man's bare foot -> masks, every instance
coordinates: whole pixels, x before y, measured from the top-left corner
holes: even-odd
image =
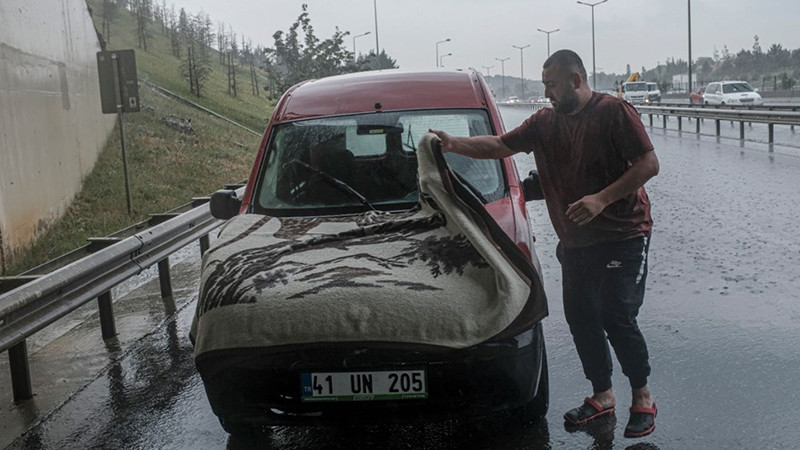
[[[614,407],[616,403],[615,397],[612,390],[608,388],[608,390],[600,392],[595,392],[592,396],[592,398],[605,408]]]
[[[632,406],[639,406],[648,408],[652,408],[654,401],[647,385],[644,386],[644,387],[636,389],[632,389]]]

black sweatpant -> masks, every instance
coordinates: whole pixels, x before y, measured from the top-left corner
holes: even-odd
[[[562,266],[563,299],[565,315],[587,379],[592,383],[594,392],[601,392],[611,388],[612,361],[606,337],[613,347],[624,374],[628,377],[632,388],[639,388],[645,386],[650,373],[647,346],[637,324],[636,318],[643,301],[647,271],[647,256],[649,248],[649,237],[641,237],[628,240],[570,249],[558,243],[557,256]]]

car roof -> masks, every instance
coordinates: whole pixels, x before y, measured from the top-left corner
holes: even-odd
[[[381,111],[440,108],[487,108],[487,96],[483,89],[478,75],[474,70],[466,71],[443,70],[414,71],[397,69],[354,73],[312,80],[297,84],[286,92],[276,107],[272,120],[279,122],[314,117]]]

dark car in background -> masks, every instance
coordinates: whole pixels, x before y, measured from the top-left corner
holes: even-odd
[[[456,136],[499,135],[505,131],[496,104],[483,77],[475,71],[439,71],[419,72],[392,70],[345,75],[304,82],[288,90],[279,101],[269,123],[243,196],[240,200],[233,191],[221,191],[212,196],[211,209],[215,217],[234,220],[252,215],[251,223],[268,224],[273,217],[295,225],[291,233],[321,221],[333,222],[376,213],[401,216],[418,204],[416,144],[428,129],[442,129]],[[336,336],[316,335],[312,342],[292,342],[292,336],[282,336],[287,344],[272,346],[235,346],[209,352],[196,351],[196,363],[213,410],[226,430],[233,433],[247,431],[254,425],[287,425],[354,424],[476,417],[509,410],[528,421],[544,417],[549,402],[547,361],[541,323],[539,319],[509,333],[501,333],[463,348],[432,341],[412,343],[393,339],[389,329],[379,341],[345,341]],[[525,203],[525,191],[512,158],[497,160],[477,160],[450,153],[443,155],[448,165],[471,190],[517,251],[540,273]],[[235,307],[228,307],[231,333],[245,335],[253,317],[238,321]],[[214,258],[214,246],[204,255],[203,272],[225,270]],[[267,311],[267,315],[297,316],[310,306],[298,301],[295,310]],[[204,339],[202,319],[196,315],[191,337],[196,344]],[[281,283],[262,279],[254,289],[265,295]],[[236,274],[251,270],[245,257],[226,283],[237,283]],[[547,312],[544,290],[528,307]],[[332,320],[323,309],[305,310],[321,323]],[[406,312],[425,318],[425,303]],[[454,306],[461,300],[443,292],[436,294]],[[337,300],[340,306],[350,301],[345,286]],[[209,301],[225,304],[229,299],[218,296]],[[231,239],[222,245],[239,246],[242,241]],[[367,383],[370,395],[358,394]],[[404,315],[403,310],[381,313]],[[243,236],[256,228],[254,224],[243,232]],[[365,313],[354,306],[353,314]],[[481,323],[477,317],[467,321]]]

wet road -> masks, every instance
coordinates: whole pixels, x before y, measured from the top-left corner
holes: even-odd
[[[551,376],[551,407],[544,423],[527,428],[514,427],[501,417],[473,424],[444,423],[373,428],[267,429],[257,442],[229,439],[210,411],[199,376],[195,373],[188,330],[196,295],[197,249],[189,249],[181,262],[173,261],[175,302],[161,301],[156,279],[116,302],[119,338],[103,343],[90,309],[82,313],[90,322],[73,320],[60,338],[31,346],[35,399],[20,406],[11,406],[6,356],[0,358],[0,447],[57,449],[64,448],[396,448],[657,449],[800,448],[800,430],[796,416],[800,367],[800,244],[797,221],[800,216],[800,161],[796,149],[761,145],[662,130],[658,121],[650,133],[661,162],[661,174],[648,184],[656,224],[652,240],[648,293],[639,319],[652,354],[653,373],[650,382],[660,410],[654,435],[633,441],[622,437],[630,395],[617,364],[613,381],[617,387],[619,424],[609,420],[590,430],[566,431],[560,416],[589,393],[564,320],[560,297],[560,273],[554,254],[556,240],[542,203],[529,204],[550,303],[550,316],[544,321]],[[508,128],[522,120],[525,112],[510,110],[503,113]],[[518,157],[519,170],[524,174],[533,166],[529,156]],[[800,148],[800,136],[788,142]]]

